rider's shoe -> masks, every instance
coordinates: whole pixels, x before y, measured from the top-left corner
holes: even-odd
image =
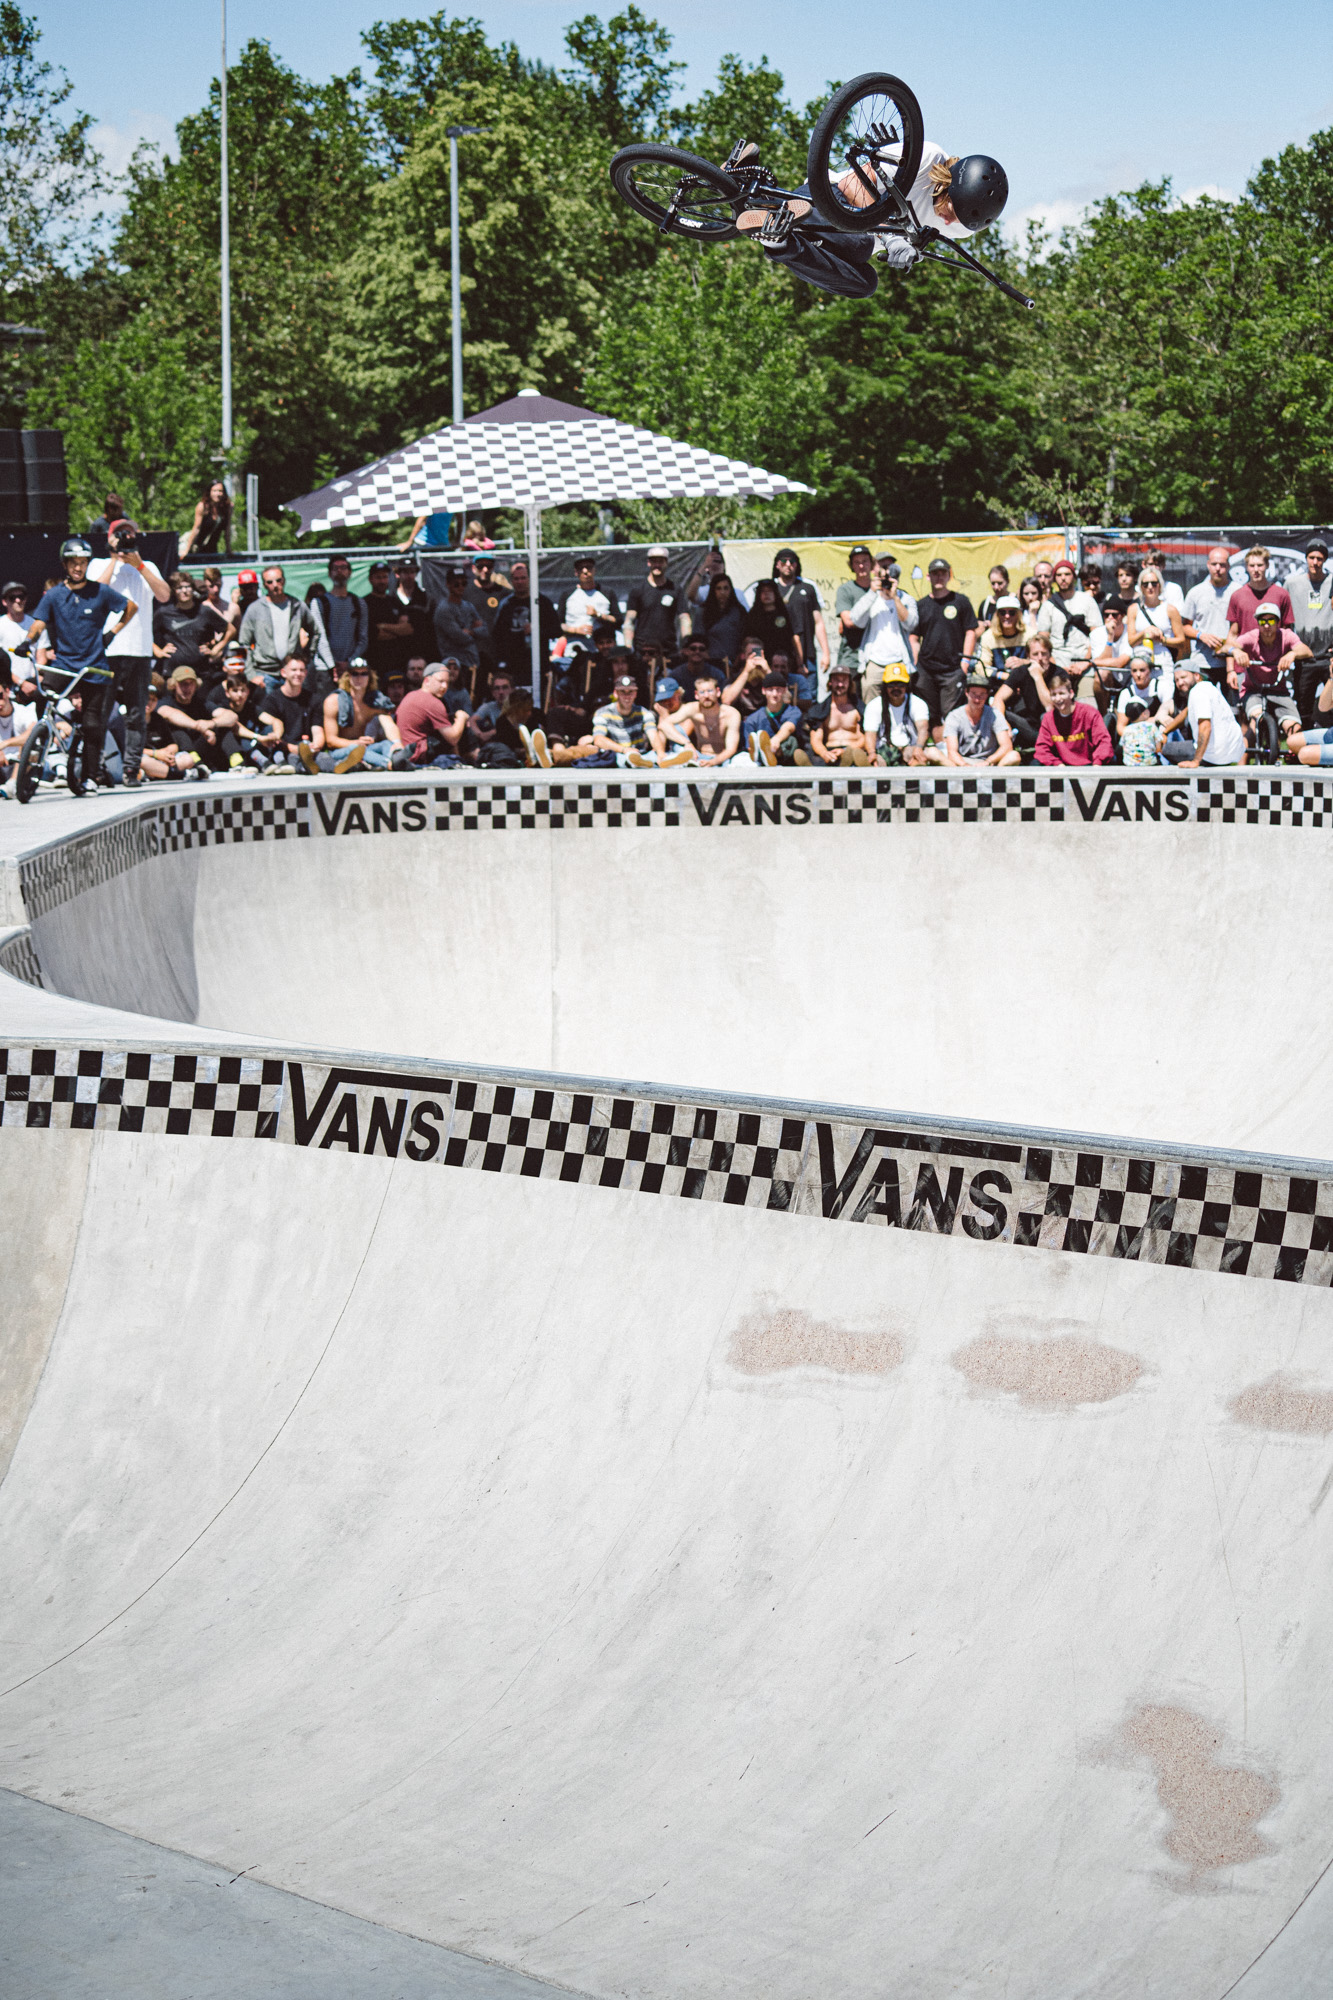
[[[748,209],[739,214],[736,219],[736,227],[742,234],[755,235],[763,247],[770,250],[779,250],[787,246],[795,224],[810,214],[812,205],[809,201],[799,197],[788,200],[776,209]]]

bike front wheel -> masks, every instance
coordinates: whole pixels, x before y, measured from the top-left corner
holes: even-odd
[[[611,161],[610,176],[615,190],[634,210],[665,233],[679,233],[698,241],[721,242],[736,236],[735,213],[745,197],[741,185],[710,162],[681,149],[649,142],[638,142],[622,148]]]
[[[50,734],[50,724],[40,719],[29,734],[20,751],[15,778],[15,797],[20,804],[29,803],[35,794],[40,778]]]
[[[844,231],[872,230],[899,214],[898,205],[885,189],[889,183],[906,196],[917,177],[924,141],[924,126],[919,104],[911,88],[889,73],[865,73],[835,92],[813,126],[808,153],[807,177],[814,209],[826,225]]]

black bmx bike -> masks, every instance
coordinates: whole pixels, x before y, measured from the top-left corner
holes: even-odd
[[[956,242],[918,219],[907,198],[919,171],[924,143],[924,125],[919,103],[909,85],[891,74],[871,71],[850,81],[832,95],[812,127],[807,156],[807,191],[783,187],[743,141],[720,166],[680,148],[657,142],[637,142],[619,149],[609,165],[612,185],[629,206],[659,229],[705,243],[720,243],[738,236],[737,216],[746,209],[783,209],[790,201],[815,211],[795,223],[792,236],[820,238],[871,231],[903,237],[921,257],[981,276],[1028,310],[1036,304]]]
[[[14,796],[20,804],[28,804],[35,794],[53,741],[58,740],[55,704],[73,693],[91,670],[85,667],[76,673],[54,664],[36,668],[38,681],[48,704],[20,748],[14,784]],[[76,718],[71,724],[66,751],[66,785],[75,796],[81,796],[84,789],[82,770],[82,731]]]
[[[1255,690],[1244,697],[1242,711],[1252,733],[1249,762],[1262,765],[1276,765],[1282,762],[1283,740],[1279,717],[1270,705],[1272,696],[1291,696],[1281,680],[1270,687]]]

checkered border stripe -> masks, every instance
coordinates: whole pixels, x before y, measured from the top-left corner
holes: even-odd
[[[157,804],[19,861],[21,888],[30,921],[162,853],[248,843],[360,834],[597,829],[815,825],[1106,823],[1145,820],[1322,829],[1333,825],[1333,788],[1318,772],[1197,776],[1147,782],[1128,775],[1027,772],[1005,774],[775,774],[772,784],[701,773],[677,778],[526,774],[521,778],[383,781],[325,790],[274,790],[261,780],[247,781],[246,790],[202,791]]]
[[[382,1155],[457,1168],[847,1222],[965,1236],[972,1240],[1319,1286],[1333,1285],[1333,1180],[1213,1157],[1193,1161],[1140,1151],[1055,1146],[1037,1136],[935,1133],[793,1114],[789,1107],[716,1105],[530,1082],[315,1064],[280,1057],[18,1046],[0,1050],[0,1123],[32,1127],[268,1140],[350,1155]]]
[[[42,983],[40,970],[30,931],[26,928],[14,933],[0,945],[0,970],[29,985],[40,987]]]

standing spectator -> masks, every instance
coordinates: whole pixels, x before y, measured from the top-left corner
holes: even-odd
[[[854,607],[861,603],[870,587],[873,559],[870,549],[864,544],[857,544],[850,550],[848,560],[852,573],[852,579],[839,585],[835,597],[834,610],[838,625],[839,643],[836,664],[854,675],[860,672],[859,652],[865,636],[865,628],[857,623],[851,614]]]
[[[390,594],[391,571],[386,561],[371,564],[368,574],[369,593],[364,600],[368,624],[367,660],[377,677],[404,665],[415,644],[413,624],[410,609],[396,593]],[[429,651],[435,652],[433,623],[429,640]]]
[[[800,660],[807,674],[813,669],[826,677],[830,660],[829,643],[822,605],[817,588],[802,577],[800,560],[795,550],[789,547],[778,551],[774,559],[772,571],[791,622],[793,633],[800,643]]]
[[[964,674],[975,650],[977,620],[971,601],[951,587],[951,566],[943,557],[935,557],[928,565],[929,594],[918,600],[916,687],[929,706],[933,732],[938,732],[950,710],[957,711],[964,684]]]
[[[1027,577],[1021,583],[1018,594],[1022,612],[1023,630],[1029,635],[1038,628],[1038,623],[1044,602],[1039,584],[1034,577]]]
[[[618,606],[613,607],[610,598],[596,587],[595,560],[590,556],[583,556],[575,559],[575,588],[566,596],[562,620],[564,633],[573,638],[591,638],[595,621],[609,619],[618,624]]]
[[[270,769],[275,770],[304,763],[303,744],[316,753],[325,748],[320,705],[312,700],[306,689],[308,671],[306,661],[298,654],[292,654],[282,664],[277,689],[265,689],[261,698],[260,713],[270,729],[276,733],[269,749]]]
[[[1009,572],[1005,565],[997,564],[991,567],[988,577],[989,594],[982,604],[978,613],[979,620],[983,626],[993,619],[999,598],[1011,596]]]
[[[420,541],[420,545],[438,555],[448,551],[451,547],[452,529],[452,513],[445,508],[436,511],[424,513],[417,518],[407,539],[398,546],[405,553]]]
[[[481,663],[488,677],[498,662],[493,639],[495,623],[506,598],[511,594],[509,583],[495,576],[492,558],[485,551],[473,555],[470,574],[465,581],[465,597],[478,613],[484,626],[484,635],[480,642]]]
[[[1328,570],[1328,543],[1318,535],[1306,544],[1306,572],[1292,575],[1287,590],[1292,603],[1296,634],[1309,649],[1310,657],[1297,663],[1293,675],[1294,694],[1303,725],[1313,724],[1317,691],[1329,677],[1333,640],[1333,597]]]
[[[1150,544],[1145,551],[1144,566],[1156,568],[1163,580],[1162,593],[1163,602],[1173,604],[1184,617],[1184,594],[1179,584],[1166,580],[1164,552],[1158,546]]]
[[[740,659],[746,611],[737,599],[730,578],[723,570],[711,579],[702,611],[702,624],[709,660],[716,666],[729,666]]]
[[[1207,578],[1191,587],[1184,600],[1182,629],[1191,643],[1192,654],[1207,678],[1219,684],[1225,679],[1225,652],[1231,629],[1230,607],[1234,589],[1230,579],[1229,551],[1222,545],[1215,545],[1207,551]]]
[[[810,710],[807,716],[811,756],[816,762],[828,765],[867,765],[871,760],[863,726],[863,709],[852,693],[853,673],[839,663],[830,669],[828,694]]]
[[[1080,572],[1080,579],[1084,589],[1100,607],[1103,595],[1104,584],[1102,567],[1098,564],[1090,562],[1085,564]]]
[[[1022,629],[1020,603],[1015,595],[1002,595],[994,602],[988,623],[982,631],[978,653],[981,666],[989,675],[1004,671],[1012,659],[1027,656],[1027,636]]]
[[[754,586],[752,604],[745,617],[743,632],[744,637],[757,637],[770,657],[776,649],[796,652],[798,666],[804,662],[786,607],[777,584],[772,578],[760,578]]]
[[[885,766],[924,765],[927,761],[925,753],[929,735],[929,709],[920,697],[909,692],[910,669],[905,661],[895,661],[883,666],[880,692],[874,693],[866,703],[863,720],[863,735],[872,762]]]
[[[672,657],[689,629],[689,619],[683,592],[672,583],[667,573],[669,550],[663,545],[655,545],[648,550],[646,579],[632,586],[626,601],[624,639],[625,647],[642,651],[649,647],[660,648],[668,659]]]
[[[109,640],[106,653],[115,670],[110,701],[122,703],[126,717],[125,733],[124,782],[130,786],[138,785],[146,732],[146,696],[152,669],[153,618],[158,606],[170,602],[172,590],[153,563],[144,560],[138,550],[139,531],[133,522],[124,518],[111,522],[108,534],[109,557],[89,564],[88,575],[92,582],[109,586],[135,603],[138,614],[131,626]]]
[[[1294,627],[1294,613],[1290,596],[1280,584],[1268,581],[1269,550],[1257,544],[1245,553],[1247,581],[1234,586],[1229,610],[1230,622],[1230,636],[1233,640],[1255,627],[1257,607],[1262,602],[1277,603],[1280,621],[1284,627]]]
[[[698,676],[705,674],[716,680],[717,676],[708,655],[707,644],[702,632],[691,632],[685,639],[680,657],[673,670],[684,686],[688,698]]]
[[[400,735],[412,766],[455,767],[459,762],[458,748],[467,725],[467,714],[463,711],[452,717],[444,700],[449,678],[441,664],[427,672],[420,689],[410,690],[398,707],[396,719]]]
[[[255,600],[246,610],[240,625],[240,641],[246,648],[251,666],[260,672],[269,686],[277,685],[283,659],[296,650],[309,656],[315,625],[307,607],[286,593],[284,571],[279,565],[269,565],[263,571],[264,596]]]
[[[497,612],[493,636],[497,660],[511,673],[515,684],[531,685],[531,614],[529,569],[525,560],[516,560],[511,567],[511,588]],[[538,592],[539,660],[543,670],[549,661],[551,649],[561,635],[561,620],[555,605],[544,593]]]
[[[216,666],[225,649],[227,621],[221,612],[202,598],[188,573],[177,571],[167,580],[172,594],[168,603],[155,605],[152,624],[153,657],[167,674],[179,665],[192,665],[203,676],[207,670],[216,671]]]
[[[725,559],[720,548],[715,546],[706,551],[685,587],[686,606],[694,621],[694,630],[700,630],[700,617],[714,577],[726,573]]]
[[[1100,715],[1093,704],[1076,701],[1072,679],[1066,670],[1054,666],[1047,679],[1052,704],[1045,714],[1038,732],[1034,753],[1035,761],[1044,765],[1060,764],[1082,766],[1110,763],[1115,755],[1112,742]]]
[[[495,541],[486,535],[484,524],[480,518],[474,517],[467,521],[461,547],[468,551],[493,550],[496,546]]]
[[[932,746],[927,754],[931,761],[942,761],[951,766],[974,764],[997,766],[1016,764],[1021,761],[1020,754],[1013,744],[1012,733],[1001,711],[997,711],[988,701],[988,678],[978,668],[966,676],[964,703],[950,711],[944,721],[942,746]]]
[[[472,676],[479,665],[482,641],[487,637],[484,620],[465,595],[467,578],[461,566],[452,565],[447,572],[447,596],[435,605],[433,614],[434,628],[440,652],[456,656]]]
[[[179,561],[193,555],[218,553],[220,541],[224,551],[230,556],[232,549],[233,504],[223,481],[217,478],[205,485],[195,508],[193,522],[179,546]]]
[[[328,586],[315,585],[308,600],[314,636],[314,656],[328,673],[335,674],[352,658],[366,655],[369,641],[369,620],[365,601],[350,591],[351,563],[345,555],[333,554],[327,560]]]
[[[893,566],[887,557],[882,556],[871,563],[867,591],[846,614],[854,626],[861,628],[862,640],[856,654],[856,670],[866,675],[864,686],[873,685],[876,674],[891,662],[901,661],[912,667],[912,653],[908,635],[918,629],[920,617],[918,605],[901,591],[891,573]]]
[[[1128,605],[1136,601],[1138,594],[1139,564],[1129,557],[1124,557],[1116,565],[1117,592]]]
[[[771,766],[782,764],[808,765],[809,756],[799,748],[797,737],[802,721],[800,709],[789,701],[789,688],[785,675],[771,668],[763,680],[764,705],[747,718],[742,727],[742,746],[756,764]]]
[[[23,584],[15,581],[6,584],[0,596],[0,648],[11,656],[11,669],[15,675],[14,685],[22,700],[31,700],[38,692],[35,665],[29,657],[18,655],[18,648],[29,648],[28,636],[34,621],[26,611],[27,591]],[[21,656],[23,664],[17,663]]]
[[[1063,558],[1053,565],[1053,586],[1049,601],[1059,606],[1066,620],[1066,645],[1072,644],[1072,632],[1077,632],[1086,640],[1101,621],[1098,601],[1078,585],[1074,562]],[[1077,657],[1087,657],[1081,653]]]
[[[1033,578],[1040,590],[1043,601],[1048,598],[1053,587],[1054,571],[1053,564],[1049,559],[1041,558],[1036,561],[1033,568]]]
[[[1139,598],[1130,608],[1127,623],[1127,635],[1132,649],[1147,648],[1159,669],[1169,673],[1188,650],[1189,645],[1179,610],[1174,604],[1164,601],[1161,573],[1145,565],[1139,575]]]
[[[245,613],[253,603],[258,601],[260,584],[257,572],[246,569],[238,572],[227,606],[227,643],[239,639],[240,629]]]
[[[1158,724],[1161,754],[1164,760],[1185,769],[1196,769],[1204,765],[1235,765],[1244,763],[1246,751],[1243,733],[1221,689],[1201,679],[1194,658],[1183,660],[1174,673],[1179,697],[1185,697],[1185,708],[1165,717],[1159,713]],[[1170,740],[1183,725],[1188,727],[1194,741]]]
[[[107,534],[113,521],[125,518],[128,509],[120,495],[110,490],[104,497],[103,512],[88,525],[88,534]]]
[[[418,651],[426,661],[434,651],[434,634],[432,605],[419,580],[419,567],[412,555],[400,556],[394,565],[395,586],[390,600],[399,607],[399,616],[405,610],[412,627],[412,638],[400,646],[401,657],[394,664],[405,669],[406,659]]]

